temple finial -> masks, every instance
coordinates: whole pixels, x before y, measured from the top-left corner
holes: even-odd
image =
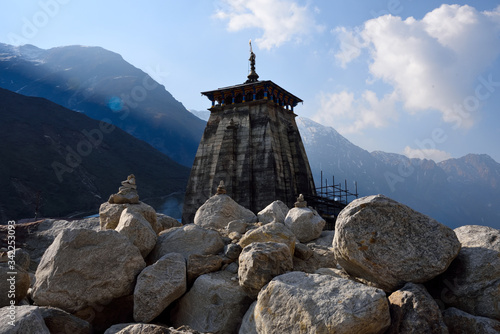
[[[255,71],[255,59],[256,57],[252,49],[251,40],[249,41],[250,51],[250,59],[249,57],[251,72],[250,70],[250,74],[247,76],[248,80],[244,83],[249,83],[258,81],[259,76],[258,75]]]

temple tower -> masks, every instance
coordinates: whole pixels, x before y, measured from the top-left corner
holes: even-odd
[[[202,92],[212,103],[210,116],[196,154],[186,191],[183,212],[183,223],[191,223],[198,208],[215,193],[220,181],[224,181],[227,194],[240,204],[256,213],[275,200],[280,200],[292,207],[299,193],[316,194],[311,171],[304,147],[295,120],[294,107],[302,100],[271,81],[259,81],[255,68],[255,56],[250,46],[250,60],[251,70],[245,83],[210,91]]]

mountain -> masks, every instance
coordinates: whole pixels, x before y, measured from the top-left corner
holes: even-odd
[[[177,163],[145,142],[137,139],[124,131],[107,123],[92,119],[83,114],[65,108],[43,98],[28,97],[0,88],[0,155],[2,159],[0,163],[0,217],[3,223],[8,220],[34,217],[37,202],[40,209],[38,215],[48,217],[61,217],[71,215],[82,215],[97,212],[99,205],[107,200],[110,195],[117,192],[121,181],[133,173],[136,177],[140,199],[147,202],[172,193],[184,191],[189,173],[189,169]]]
[[[336,184],[347,181],[349,191],[354,191],[356,182],[360,196],[383,194],[426,214],[451,227],[474,224],[491,226],[500,229],[500,213],[497,206],[500,201],[500,164],[487,155],[470,154],[458,159],[450,159],[436,164],[433,160],[410,159],[403,155],[378,151],[370,153],[351,143],[334,129],[317,123],[309,119],[300,117],[297,122],[308,156],[317,187],[321,185],[321,171],[330,186],[334,175]]]
[[[25,95],[45,98],[70,109],[81,112],[96,120],[104,120],[117,126],[136,137],[143,140],[181,164],[191,167],[205,124],[194,116],[161,85],[144,72],[128,63],[118,54],[99,47],[70,46],[60,47],[44,50],[31,45],[26,45],[17,47],[0,43],[0,87]]]

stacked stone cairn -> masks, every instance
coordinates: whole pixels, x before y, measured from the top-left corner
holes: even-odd
[[[338,216],[335,231],[323,231],[324,222],[315,210],[309,207],[301,194],[292,210],[279,200],[272,203],[256,215],[233,201],[228,195],[222,182],[214,195],[199,208],[192,224],[182,225],[175,220],[160,214],[130,194],[137,193],[134,176],[129,176],[117,194],[101,205],[99,219],[69,222],[48,220],[29,236],[41,242],[14,253],[18,261],[15,306],[2,296],[0,333],[11,333],[267,333],[500,333],[500,231],[486,226],[470,225],[453,230],[406,206],[382,195],[360,198],[349,204]],[[0,269],[7,275],[6,254],[2,254]],[[39,260],[30,260],[30,255],[45,251]],[[3,291],[8,291],[7,280],[2,280]]]

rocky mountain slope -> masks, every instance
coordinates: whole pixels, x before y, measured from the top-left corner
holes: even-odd
[[[376,194],[384,194],[429,215],[447,225],[453,227],[470,224],[478,224],[500,228],[500,213],[494,203],[500,203],[500,164],[487,155],[470,154],[458,159],[450,159],[437,164],[432,160],[410,159],[402,155],[378,151],[370,153],[351,143],[333,128],[324,126],[306,118],[298,117],[297,123],[306,149],[317,187],[319,186],[321,170],[331,185],[331,179],[334,175],[337,183],[347,180],[349,189],[354,190],[354,181],[358,182],[358,190],[361,196]]]
[[[135,174],[142,199],[162,196],[184,190],[189,174],[189,169],[175,162],[146,143],[107,123],[94,120],[81,113],[74,112],[45,99],[24,96],[0,88],[0,155],[2,159],[0,163],[0,217],[4,223],[8,220],[34,217],[37,205],[39,208],[38,216],[53,217],[61,217],[77,212],[84,213],[97,211],[99,204],[106,200],[115,190],[117,183],[131,173]]]
[[[44,97],[67,108],[84,113],[89,117],[99,120],[106,120],[138,138],[147,142],[160,151],[182,164],[191,167],[204,127],[204,123],[187,111],[182,104],[173,98],[171,94],[144,72],[128,63],[118,54],[99,47],[70,46],[60,47],[44,50],[31,45],[27,45],[16,47],[0,43],[0,87],[29,96]]]

